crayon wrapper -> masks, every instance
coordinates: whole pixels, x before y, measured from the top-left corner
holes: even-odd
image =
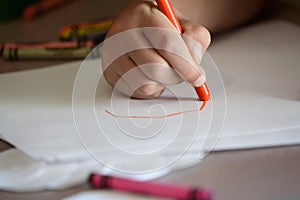
[[[65,27],[61,30],[59,34],[59,38],[65,40],[75,37],[81,36],[93,33],[106,32],[108,31],[111,26],[112,22],[112,20],[108,20],[106,21],[91,23],[89,23],[76,25],[72,25]]]
[[[55,41],[51,42],[45,42],[27,43],[5,43],[4,46],[4,50],[7,49],[16,49],[14,48],[21,49],[35,49],[50,48],[57,49],[76,48],[85,46],[89,47],[93,47],[96,45],[94,41],[72,41],[64,42],[58,41]]]
[[[46,48],[38,49],[4,49],[2,57],[7,60],[31,59],[75,59],[84,58],[89,54],[92,49],[91,47],[80,47],[82,48],[72,49],[44,49]]]

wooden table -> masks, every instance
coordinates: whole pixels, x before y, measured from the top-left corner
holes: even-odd
[[[218,152],[210,153],[201,163],[196,166],[183,170],[176,171],[171,174],[159,179],[158,181],[205,186],[214,189],[219,200],[231,200],[240,199],[244,200],[263,199],[277,200],[288,199],[300,199],[300,146],[270,148],[235,151]],[[30,41],[53,40],[57,38],[57,34],[59,30],[63,25],[84,21],[114,14],[126,4],[126,0],[119,1],[93,0],[78,0],[33,21],[25,22],[19,19],[13,21],[0,23],[0,41]],[[82,191],[89,190],[88,184],[61,191],[46,191],[34,193],[13,193],[4,191],[0,191],[0,199],[59,199]],[[300,10],[285,3],[279,3],[259,18],[260,21],[277,18],[284,19],[300,24]],[[0,73],[44,67],[66,61],[51,61],[47,60],[35,61],[7,62],[0,60]],[[3,141],[0,141],[0,152],[13,147]]]

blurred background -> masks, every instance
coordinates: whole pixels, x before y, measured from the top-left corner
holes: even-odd
[[[59,35],[62,29],[66,26],[86,22],[97,20],[107,16],[112,16],[119,12],[128,2],[130,0],[113,0],[109,1],[105,0],[0,0],[0,45],[9,42],[29,42],[52,41],[57,41],[60,39]],[[300,4],[300,0],[273,0],[269,8],[263,11],[257,18],[253,19],[250,23],[272,19],[283,19],[300,25],[300,13],[299,15]],[[41,67],[57,64],[63,62],[60,60],[51,59],[47,60],[34,60],[18,62],[10,62],[2,59],[0,54],[0,72],[8,72]],[[34,5],[35,9],[32,9],[32,5]],[[38,7],[44,7],[41,9]]]
[[[58,4],[51,9],[50,9],[30,19],[26,19],[22,14],[26,8],[32,4],[42,1],[36,0],[0,0],[0,42],[9,41],[41,41],[58,39],[58,33],[61,28],[66,25],[99,19],[105,16],[110,16],[116,14],[129,0],[115,0],[111,1],[103,0],[49,0]]]
[[[58,33],[61,28],[62,27],[69,24],[83,22],[89,20],[94,20],[104,16],[110,16],[115,14],[127,4],[128,0],[113,0],[109,1],[105,0],[47,0],[57,5],[52,8],[40,14],[35,15],[34,17],[29,17],[30,14],[24,15],[26,8],[33,4],[42,1],[38,0],[0,0],[0,42],[11,41],[35,41],[52,40],[57,39]],[[300,7],[300,0],[274,0],[272,5],[269,10],[265,11],[262,15],[262,17],[268,17],[285,16],[288,20],[288,18],[292,19],[295,14],[299,11],[296,7]]]

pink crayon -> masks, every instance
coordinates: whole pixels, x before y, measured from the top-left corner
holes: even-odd
[[[152,182],[143,182],[132,180],[121,178],[96,174],[92,174],[89,178],[89,182],[93,187],[98,188],[105,188],[141,194],[152,196],[182,200],[212,200],[213,198],[212,192],[204,189],[186,187],[182,186],[165,184]]]

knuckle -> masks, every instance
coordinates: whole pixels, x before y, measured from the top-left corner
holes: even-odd
[[[148,83],[150,84],[146,84],[138,88],[135,92],[135,93],[134,97],[148,99],[150,99],[158,97],[162,93],[163,89],[158,84],[152,83]]]
[[[200,38],[202,42],[201,44],[203,45],[203,48],[207,49],[210,44],[211,40],[211,37],[209,32],[205,27],[201,26],[202,27],[198,26],[197,31]]]
[[[205,27],[197,25],[195,25],[191,28],[190,32],[191,30],[191,37],[195,39],[200,42],[203,48],[206,49],[207,49],[211,42],[211,36],[209,32]]]
[[[181,75],[185,81],[192,83],[198,79],[201,75],[200,71],[191,68],[191,70],[188,70],[182,73],[181,74]]]
[[[153,4],[151,2],[147,2],[145,1],[143,2],[135,3],[130,6],[129,7],[129,12],[136,13],[141,16],[148,15],[151,13],[153,8]]]

